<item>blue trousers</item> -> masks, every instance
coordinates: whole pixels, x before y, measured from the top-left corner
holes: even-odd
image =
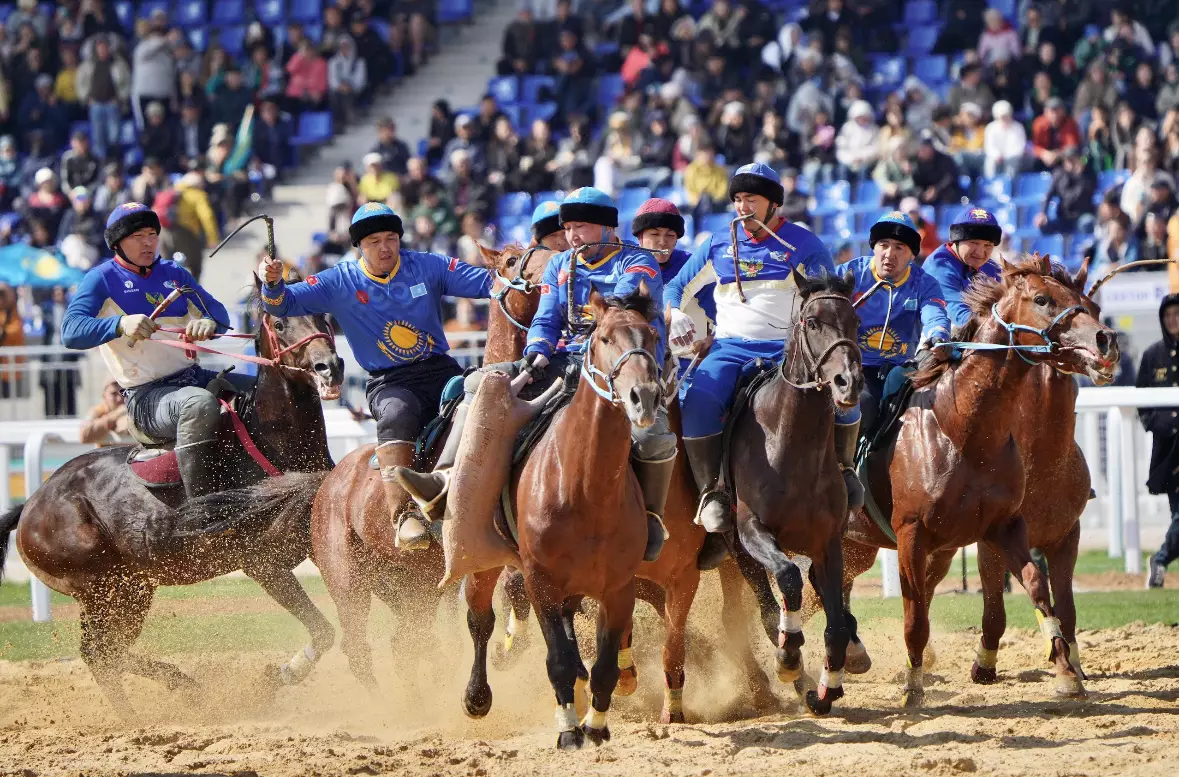
[[[758,358],[777,365],[782,359],[784,345],[782,341],[758,341],[733,338],[717,338],[707,355],[679,389],[684,437],[701,437],[723,432],[726,417],[735,396],[737,384],[743,371]],[[846,411],[837,411],[836,423],[851,424],[859,421],[860,413],[857,407]]]

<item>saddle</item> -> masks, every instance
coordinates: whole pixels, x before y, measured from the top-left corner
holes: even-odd
[[[431,457],[443,438],[444,433],[450,426],[455,413],[462,402],[464,394],[464,380],[475,368],[469,368],[461,375],[453,377],[446,383],[440,398],[438,415],[426,424],[415,440],[413,468],[420,471],[427,468]],[[369,468],[374,471],[380,471],[380,465],[375,453],[369,459]]]
[[[758,358],[744,366],[739,376],[732,406],[726,418],[722,434],[722,459],[716,490],[726,494],[732,504],[736,504],[736,496],[733,490],[731,474],[731,442],[737,421],[749,406],[757,392],[774,380],[778,374],[778,362]]]

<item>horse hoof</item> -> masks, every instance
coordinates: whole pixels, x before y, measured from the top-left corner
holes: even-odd
[[[872,665],[871,657],[862,644],[850,643],[848,649],[844,668],[847,673],[856,675],[865,674],[871,669]]]
[[[917,709],[923,706],[925,699],[925,693],[923,689],[904,689],[902,696],[902,707],[906,709]]]
[[[492,692],[490,686],[477,689],[473,692],[469,690],[464,693],[462,701],[464,712],[468,718],[477,719],[485,717],[492,707]]]
[[[638,685],[637,670],[632,666],[621,670],[618,682],[614,691],[614,695],[626,697],[632,695],[636,692]]]
[[[842,688],[820,688],[819,691],[807,691],[806,696],[806,704],[811,713],[817,716],[824,716],[830,713],[833,703],[844,696],[844,692]]]
[[[997,682],[997,669],[993,667],[981,667],[977,661],[972,664],[971,671],[971,680],[976,684],[989,685]]]
[[[581,728],[572,729],[574,730],[561,732],[558,737],[557,746],[558,750],[571,751],[579,750],[584,746],[585,736]]]
[[[581,730],[586,738],[595,744],[599,746],[611,739],[611,733],[608,726],[599,729],[583,724]]]
[[[801,651],[796,651],[793,656],[786,649],[778,649],[775,656],[776,672],[779,680],[784,683],[794,683],[802,676],[803,666]]]
[[[685,717],[682,711],[671,712],[665,707],[661,712],[659,720],[660,724],[666,725],[671,724],[685,724]]]
[[[1087,693],[1079,677],[1069,676],[1059,676],[1055,679],[1054,688],[1054,694],[1058,697],[1076,699],[1082,699],[1087,698]]]

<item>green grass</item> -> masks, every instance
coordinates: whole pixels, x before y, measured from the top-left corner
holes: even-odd
[[[1105,550],[1083,551],[1079,554],[1074,574],[1099,574],[1109,572],[1123,572],[1125,567],[1124,559],[1120,557],[1110,558]],[[879,579],[881,574],[879,562],[860,577],[866,578]],[[948,579],[960,579],[960,562],[957,557],[948,575]],[[967,571],[970,576],[977,576],[977,568],[974,556],[970,556],[967,560]],[[1142,569],[1146,569],[1146,560],[1151,553],[1143,553]]]
[[[253,598],[266,596],[258,584],[249,578],[223,577],[190,586],[169,586],[158,588],[154,596],[158,599],[172,599],[176,600],[209,598],[222,599]],[[0,607],[12,606],[31,607],[30,589],[27,584],[2,583],[0,587]],[[320,577],[301,577],[300,581],[310,596],[327,594],[326,587]],[[51,591],[52,603],[57,604],[72,602],[73,598]]]

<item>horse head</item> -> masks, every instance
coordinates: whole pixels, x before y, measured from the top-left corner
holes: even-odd
[[[276,361],[295,380],[315,388],[322,400],[334,400],[340,397],[343,378],[343,361],[336,352],[333,329],[323,315],[278,317],[262,311],[260,315],[261,326],[256,343],[258,355]],[[291,284],[302,279],[295,268],[288,268],[285,280]],[[255,276],[255,293],[261,294],[261,282]]]
[[[590,294],[588,307],[594,322],[594,330],[588,344],[583,373],[600,396],[623,408],[632,424],[644,429],[654,423],[661,399],[661,388],[655,354],[658,343],[658,334],[652,323],[660,314],[659,308],[649,295],[644,282],[638,291],[624,298],[604,298],[595,291]]]
[[[498,251],[480,245],[479,249],[487,267],[494,272],[503,289],[494,293],[493,297],[510,320],[523,324],[531,321],[539,306],[540,296],[540,285],[550,252],[541,245],[525,248],[517,244],[511,244]],[[509,291],[518,292],[512,295]]]
[[[1049,346],[1047,353],[1018,351],[1031,361],[1044,361],[1065,371],[1087,374],[1098,386],[1110,383],[1120,355],[1116,332],[1101,323],[1099,307],[1083,292],[1088,268],[1083,268],[1074,276],[1037,253],[1015,262],[1000,261],[1003,272],[1000,282],[969,290],[967,298],[975,312],[984,316],[997,314],[1001,325],[1007,329],[1010,342],[1025,346]]]
[[[792,336],[788,341],[785,365],[797,362],[806,373],[802,379],[831,388],[832,398],[838,407],[849,408],[857,405],[864,383],[860,350],[855,341],[858,329],[858,319],[851,300],[854,282],[851,276],[825,275],[809,278],[796,269],[791,272],[798,291],[800,302]]]

